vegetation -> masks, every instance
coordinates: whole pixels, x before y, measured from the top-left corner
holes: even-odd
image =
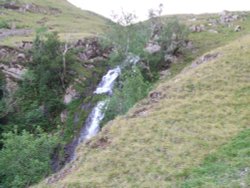
[[[107,123],[110,120],[114,119],[116,116],[124,114],[132,107],[133,107],[135,103],[143,98],[147,95],[149,89],[149,85],[144,79],[139,69],[135,67],[134,66],[133,70],[125,71],[122,75],[120,79],[121,84],[120,84],[118,88],[116,88],[111,98],[108,103],[107,108],[105,111],[105,117],[103,121],[103,124]]]
[[[19,90],[16,93],[13,100],[17,101],[15,105],[20,109],[12,111],[9,115],[9,124],[6,128],[6,130],[12,130],[14,126],[9,126],[11,125],[17,125],[17,129],[20,130],[26,129],[28,131],[32,131],[36,130],[36,127],[39,126],[44,130],[50,131],[56,128],[56,118],[60,113],[64,107],[61,98],[64,88],[62,86],[69,82],[67,75],[65,75],[65,80],[62,80],[63,69],[62,58],[62,54],[60,50],[60,43],[57,37],[58,36],[54,33],[50,34],[39,34],[36,39],[34,43],[33,52],[32,50],[33,61],[29,65],[29,70],[25,76],[23,81],[21,82]]]
[[[250,128],[241,133],[229,143],[224,146],[214,153],[209,155],[205,158],[203,162],[200,166],[196,167],[190,172],[184,172],[187,176],[184,181],[180,186],[184,188],[207,187],[215,187],[213,188],[220,187],[246,187],[250,185],[250,172],[249,174],[250,162]]]
[[[117,22],[111,24],[110,30],[104,38],[104,42],[114,46],[114,51],[108,63],[113,66],[118,64],[122,69],[122,75],[111,98],[108,103],[107,108],[105,111],[105,117],[102,123],[103,124],[113,119],[118,115],[124,114],[140,100],[147,95],[150,87],[159,77],[159,71],[168,68],[171,63],[164,60],[164,56],[168,55],[175,56],[179,53],[181,53],[181,48],[184,40],[187,36],[188,33],[185,26],[181,24],[176,20],[171,20],[166,23],[162,22],[161,18],[157,17],[159,13],[155,14],[151,13],[151,23],[149,24],[142,23],[136,24],[133,23],[136,16],[133,14],[123,12],[121,17],[116,16]],[[144,50],[149,41],[153,42],[159,45],[161,49],[157,52],[152,54]],[[139,62],[128,62],[128,57],[137,55],[140,59]],[[157,11],[161,13],[161,10]]]
[[[107,19],[103,17],[92,12],[87,11],[77,8],[69,3],[68,1],[64,0],[52,1],[54,0],[19,0],[17,3],[18,6],[25,6],[25,4],[33,5],[32,11],[27,11],[23,12],[17,11],[19,10],[14,11],[0,7],[1,15],[1,20],[0,22],[7,23],[9,27],[13,26],[16,28],[30,29],[33,31],[31,34],[23,36],[10,36],[1,40],[1,44],[9,45],[14,46],[22,41],[32,41],[35,36],[35,29],[42,27],[46,27],[50,29],[50,31],[57,31],[61,39],[66,40],[75,40],[83,37],[90,36],[95,36],[101,33],[105,30],[106,26]],[[13,2],[13,0],[6,2]],[[0,26],[1,29],[1,23]]]
[[[32,58],[32,62],[24,63],[28,70],[22,80],[18,82],[19,88],[13,96],[7,97],[3,75],[0,73],[0,127],[1,139],[0,162],[0,187],[26,187],[37,182],[51,173],[51,158],[61,157],[65,142],[69,143],[76,135],[94,104],[107,96],[90,96],[108,66],[113,67],[121,64],[122,73],[107,104],[105,118],[102,123],[103,131],[95,138],[83,144],[78,151],[78,159],[70,164],[61,172],[52,177],[52,184],[41,183],[37,187],[197,187],[250,187],[249,176],[249,111],[249,79],[250,69],[248,61],[250,36],[246,35],[250,27],[248,14],[244,22],[236,21],[232,24],[245,24],[241,32],[234,32],[232,28],[221,25],[215,26],[205,23],[210,15],[203,15],[194,23],[203,24],[209,29],[218,29],[216,34],[208,31],[188,34],[186,25],[191,26],[187,18],[178,17],[185,25],[175,19],[160,17],[162,4],[157,11],[150,10],[150,21],[134,24],[135,15],[123,13],[102,37],[104,47],[114,47],[108,61],[81,62],[77,57],[78,51],[86,49],[68,49],[68,44],[60,41],[60,36],[71,38],[86,35],[78,32],[86,31],[88,36],[104,31],[104,18],[88,12],[83,13],[63,0],[58,3],[50,0],[41,1],[21,0],[15,2],[17,6],[30,5],[31,9],[20,14],[20,10],[12,11],[0,7],[2,15],[0,22],[0,28],[17,28],[32,29],[43,26],[51,31],[58,30],[59,34],[39,29],[31,51],[27,52]],[[65,91],[72,83],[82,97],[66,105],[61,102]],[[144,49],[148,42],[159,46],[161,50],[151,53]],[[68,118],[63,124],[59,119],[59,114],[67,109]],[[126,57],[137,55],[141,58],[137,63],[127,62]],[[4,39],[3,45],[24,39],[15,37]],[[188,42],[187,37],[195,45],[189,50],[182,47]],[[190,66],[193,60],[205,52],[208,52]],[[176,58],[178,63],[174,64],[169,56]],[[160,77],[160,71],[165,71],[165,77]],[[79,168],[74,172],[74,165]],[[148,94],[152,87],[156,88]],[[61,181],[56,182],[59,176]],[[0,2],[9,3],[5,0]]]
[[[51,170],[50,163],[50,158],[56,145],[57,145],[59,141],[57,136],[53,135],[49,135],[46,133],[40,131],[42,130],[36,130],[39,131],[35,134],[31,134],[25,131],[20,134],[17,133],[17,131],[6,133],[4,135],[4,146],[2,150],[0,150],[0,187],[6,188],[10,188],[27,187],[32,184],[37,182],[43,178],[50,174]]]
[[[98,136],[86,144],[82,145],[78,151],[79,159],[73,163],[78,167],[60,181],[53,184],[40,184],[36,187],[60,187],[64,186],[71,187],[175,187],[186,186],[191,181],[196,182],[195,168],[200,166],[206,168],[202,164],[205,158],[209,159],[209,155],[214,152],[220,154],[221,148],[233,147],[224,145],[241,132],[248,138],[249,134],[246,130],[249,126],[249,80],[249,49],[250,35],[213,50],[209,54],[220,53],[218,57],[194,68],[186,68],[182,73],[167,81],[159,83],[150,96],[139,103],[124,116],[118,117],[106,125]],[[228,157],[228,163],[227,168],[229,172],[235,172],[234,169],[248,169],[248,163],[239,163],[233,161]],[[231,181],[227,181],[229,176],[221,176],[220,180],[224,187],[232,187]],[[239,151],[238,157],[249,157],[247,146],[243,144],[246,150]],[[242,181],[247,186],[248,181],[245,177],[241,180],[234,181],[236,188]],[[218,156],[218,160],[223,162],[224,156],[231,154],[222,151],[222,158]],[[205,182],[199,181],[198,187],[206,187]],[[201,178],[206,179],[205,171]]]

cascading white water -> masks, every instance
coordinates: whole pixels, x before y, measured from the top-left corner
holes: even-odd
[[[80,134],[79,138],[78,143],[80,143],[85,140],[89,139],[94,136],[98,133],[100,128],[99,125],[101,121],[104,117],[104,114],[103,109],[107,102],[108,101],[101,101],[95,106],[90,114],[87,119],[85,125]]]
[[[99,125],[101,121],[104,117],[104,110],[103,112],[104,107],[107,103],[107,100],[103,100],[105,101],[97,102],[99,103],[95,106],[90,114],[87,119],[85,125],[82,129],[80,133],[80,136],[78,140],[78,143],[82,142],[87,139],[89,139],[94,136],[98,133],[100,128]],[[120,67],[116,67],[116,68],[109,70],[107,74],[103,76],[102,80],[101,81],[98,86],[94,92],[94,94],[103,94],[107,93],[111,94],[112,92],[113,86],[115,81],[120,74],[121,72]]]
[[[102,80],[99,84],[95,91],[94,90],[94,94],[101,94],[108,93],[112,93],[112,90],[114,82],[117,78],[120,75],[121,71],[120,67],[116,67],[116,68],[109,70],[107,74],[104,76],[103,76]]]
[[[93,137],[94,136],[99,132],[100,128],[100,123],[104,117],[105,115],[105,105],[107,104],[108,100],[108,99],[96,103],[98,104],[93,108],[80,132],[80,136],[79,137],[74,139],[71,144],[69,150],[70,151],[69,155],[68,162],[73,160],[76,158],[75,153],[75,148],[82,142]],[[121,65],[115,68],[108,71],[106,75],[104,75],[101,81],[94,92],[94,94],[107,94],[111,95],[115,80],[116,80],[121,73],[121,68],[119,67],[125,68],[130,65],[132,66],[136,64],[140,59],[138,56],[130,55],[129,54],[125,61],[121,63]]]

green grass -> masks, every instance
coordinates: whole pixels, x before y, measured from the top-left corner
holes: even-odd
[[[229,144],[227,144],[221,148],[213,154],[207,156],[202,164],[198,167],[194,168],[191,172],[187,173],[189,175],[185,179],[184,183],[180,184],[182,188],[196,188],[207,187],[220,188],[233,187],[237,188],[244,187],[250,187],[250,129],[244,131],[238,136],[232,140]],[[250,88],[248,88],[248,93],[250,90]]]
[[[201,178],[210,180],[199,186],[214,187],[209,185],[221,186],[216,182],[224,182],[223,187],[233,187],[242,181],[246,184],[249,183],[248,176],[241,177],[237,176],[246,165],[240,162],[245,160],[250,155],[246,148],[236,147],[235,154],[239,151],[239,163],[230,157],[230,151],[238,141],[230,141],[242,131],[240,138],[249,134],[250,110],[250,97],[249,93],[250,83],[250,45],[250,34],[231,42],[228,40],[223,47],[217,48],[208,53],[221,53],[219,57],[209,62],[202,64],[195,68],[186,69],[179,74],[160,83],[152,92],[160,92],[160,97],[155,99],[147,98],[139,103],[124,116],[118,117],[106,125],[100,134],[89,142],[81,145],[78,149],[78,159],[65,167],[65,171],[61,171],[53,177],[63,175],[59,182],[49,185],[44,182],[36,187],[134,187],[178,187],[192,185],[197,182],[203,183],[196,178],[200,168],[204,168],[204,174]],[[210,168],[206,169],[210,156],[218,156],[215,161],[226,161],[218,171],[218,180],[209,178]],[[232,143],[227,145],[228,141]]]
[[[65,0],[59,0],[55,1],[49,0],[41,0],[37,1],[33,0],[21,0],[21,4],[28,3],[33,3],[43,8],[48,11],[50,7],[51,8],[55,8],[62,12],[58,14],[48,14],[25,12],[21,12],[4,9],[1,9],[1,16],[0,21],[8,23],[10,26],[14,25],[18,28],[23,28],[32,29],[34,32],[30,37],[34,37],[35,31],[37,29],[41,27],[46,27],[52,31],[56,31],[60,33],[63,40],[74,40],[83,37],[97,35],[103,32],[106,27],[107,19],[103,17],[92,12],[82,10],[73,6]],[[1,42],[1,44],[10,45],[12,46],[21,41],[28,39],[25,37],[9,37]]]

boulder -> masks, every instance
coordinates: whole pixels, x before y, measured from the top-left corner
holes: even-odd
[[[20,53],[17,55],[17,59],[20,60],[25,60],[26,58],[26,57],[24,53]]]
[[[234,21],[239,19],[240,17],[239,15],[235,14],[234,14],[231,12],[225,10],[225,12],[224,10],[221,14],[220,12],[220,23],[223,24],[227,24]]]
[[[26,73],[27,69],[26,70],[23,66],[19,65],[10,65],[0,64],[0,68],[5,75],[6,76],[7,76],[13,79],[21,80],[23,79],[23,75]]]

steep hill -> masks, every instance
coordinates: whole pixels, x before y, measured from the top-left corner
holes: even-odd
[[[71,4],[65,0],[59,0],[55,1],[51,0],[21,0],[13,1],[1,0],[0,3],[0,40],[1,44],[14,45],[19,42],[23,40],[32,40],[37,28],[46,27],[50,30],[59,32],[62,39],[67,40],[78,38],[86,36],[95,35],[102,32],[106,25],[107,19],[103,17],[92,12],[86,11],[80,9],[75,7]]]
[[[240,32],[235,32],[234,27],[229,29],[224,27],[220,28],[218,33],[213,30],[209,32],[193,33],[190,37],[198,48],[193,53],[193,57],[200,55],[197,59],[186,64],[173,65],[170,71],[173,75],[164,77],[146,99],[139,103],[125,115],[117,118],[106,125],[98,136],[79,147],[77,160],[69,164],[60,172],[49,178],[37,187],[155,187],[250,187],[250,169],[250,147],[249,142],[250,130],[250,52],[249,17],[242,23],[245,29]],[[179,72],[187,64],[188,66]]]

